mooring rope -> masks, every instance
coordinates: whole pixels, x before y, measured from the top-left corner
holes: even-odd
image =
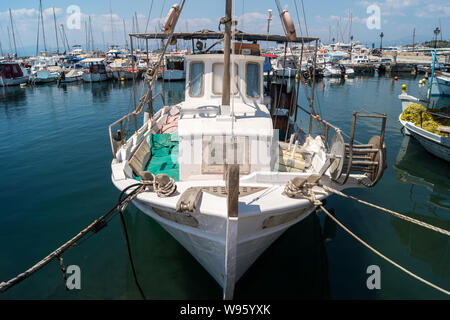
[[[353,200],[357,202],[377,209],[392,215],[403,220],[407,221],[420,226],[434,231],[445,235],[450,236],[450,231],[434,226],[424,222],[404,215],[394,211],[374,204],[364,201],[352,196],[347,195],[333,188],[324,185],[320,186],[325,190],[329,191],[337,195]]]
[[[448,291],[424,279],[405,268],[400,265],[384,255],[372,247],[352,232],[346,227],[330,213],[324,208],[321,203],[319,206],[321,210],[325,212],[327,215],[329,217],[337,224],[354,238],[370,250],[379,256],[399,269],[404,272],[423,283],[447,295],[450,295],[450,291]]]
[[[95,220],[87,227],[81,231],[75,236],[24,272],[11,279],[8,281],[0,283],[0,294],[24,280],[42,268],[54,259],[59,261],[64,277],[65,275],[65,269],[62,264],[62,255],[71,248],[77,245],[77,241],[80,240],[87,235],[89,231],[97,232],[106,225],[105,222],[106,218],[115,212],[124,210],[124,204],[130,202],[139,193],[153,185],[143,182],[130,185],[121,191],[118,203],[101,217]],[[135,188],[126,197],[122,199],[123,195],[132,188]],[[138,286],[143,297],[144,297],[139,285]],[[129,249],[128,242],[127,244]],[[135,279],[136,283],[137,279]]]

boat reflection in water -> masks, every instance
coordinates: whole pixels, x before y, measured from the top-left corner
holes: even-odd
[[[418,142],[406,135],[403,141],[394,166],[399,181],[411,185],[409,200],[411,204],[411,210],[403,213],[413,218],[450,231],[450,167],[447,162],[441,160],[426,152]],[[449,260],[450,250],[447,236],[422,227],[393,218],[392,223],[398,234],[402,243],[408,247],[410,256],[430,264],[434,274],[441,276],[450,276]],[[426,186],[425,190],[420,186]],[[427,202],[431,205],[423,205]]]

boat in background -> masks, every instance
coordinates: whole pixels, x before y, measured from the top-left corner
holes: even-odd
[[[29,78],[24,69],[18,63],[12,62],[2,62],[0,65],[0,86],[4,87],[9,86],[20,85],[28,82]]]
[[[105,81],[111,78],[111,72],[107,68],[105,61],[105,58],[87,58],[79,62],[85,66],[84,72],[82,76],[83,81],[88,83]]]
[[[164,81],[178,81],[186,79],[185,68],[185,59],[184,54],[175,52],[176,53],[172,53],[165,58],[165,67],[162,72],[162,77]]]
[[[438,130],[442,130],[441,132],[447,136],[437,134],[429,131],[419,125],[417,125],[410,121],[402,120],[402,115],[409,106],[414,103],[422,106],[426,108],[422,103],[423,101],[406,93],[406,85],[403,85],[402,92],[398,97],[401,101],[402,111],[399,116],[399,121],[402,125],[404,129],[404,133],[413,137],[420,142],[421,145],[430,153],[446,161],[450,162],[450,127],[442,126],[438,127]],[[443,114],[440,116],[446,117],[450,119],[450,114]]]
[[[84,71],[79,69],[71,69],[68,71],[62,71],[60,74],[59,83],[69,83],[81,81],[84,73]]]

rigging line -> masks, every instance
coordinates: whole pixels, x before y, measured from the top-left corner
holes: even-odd
[[[146,24],[145,33],[147,33],[148,28],[149,24],[152,11],[153,3],[154,1],[152,0],[150,8],[148,15],[147,21]]]
[[[319,205],[320,209],[337,224],[354,238],[366,247],[377,255],[393,265],[402,271],[425,284],[447,295],[450,295],[450,292],[424,279],[405,268],[395,262],[378,251],[372,247],[352,232],[323,207],[323,204]]]
[[[308,28],[307,26],[306,17],[305,13],[303,0],[301,0],[302,4],[302,8],[304,19],[305,27],[306,31],[306,35],[309,36]]]

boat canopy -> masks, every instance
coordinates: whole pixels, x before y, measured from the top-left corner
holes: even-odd
[[[233,33],[233,37],[234,41],[269,41],[282,43],[286,42],[305,43],[319,40],[319,38],[313,37],[297,37],[293,40],[287,39],[286,35],[278,35],[256,34],[245,33],[239,30]],[[173,35],[174,38],[184,40],[192,40],[196,39],[200,40],[213,39],[223,39],[225,33],[221,32],[216,32],[208,30],[203,30],[195,32],[174,32]],[[166,39],[170,36],[165,33],[131,33],[130,36],[140,39],[146,39],[150,40],[155,39]]]

